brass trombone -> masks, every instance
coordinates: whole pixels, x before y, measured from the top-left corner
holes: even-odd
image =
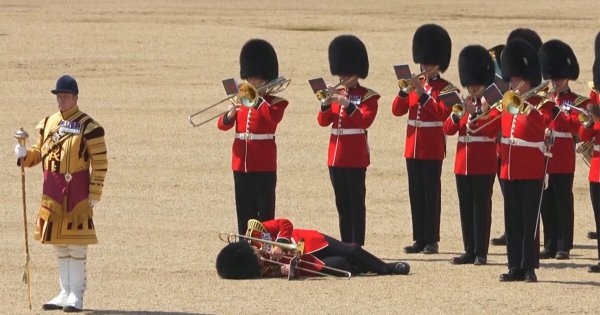
[[[422,80],[422,79],[427,82],[429,79],[429,75],[434,72],[439,68],[439,66],[435,66],[429,70],[424,71],[408,79],[399,79],[398,81],[398,85],[400,89],[401,90],[405,93],[407,93],[411,91],[412,90],[411,86],[418,83],[418,81]]]
[[[336,94],[339,89],[347,90],[347,85],[353,80],[357,78],[357,76],[351,76],[345,80],[338,83],[335,86],[329,87],[325,89],[318,90],[315,94],[318,100],[322,103],[323,103],[329,98]]]
[[[547,88],[551,81],[546,79],[537,86],[526,92],[522,94],[519,94],[517,89],[516,91],[510,90],[504,93],[502,100],[502,110],[514,115],[519,114],[528,114],[531,110],[531,106],[525,100],[531,96],[543,91]],[[546,94],[547,90],[543,93]]]
[[[295,277],[296,270],[299,270],[316,275],[323,276],[334,276],[334,275],[302,267],[301,264],[319,267],[324,270],[340,274],[347,278],[351,278],[351,272],[323,265],[316,264],[302,259],[301,257],[304,252],[304,241],[300,240],[297,244],[288,244],[276,242],[239,234],[221,231],[219,234],[219,238],[223,241],[229,243],[234,243],[241,240],[245,240],[273,246],[276,246],[291,252],[293,255],[284,255],[283,258],[290,260],[289,267],[288,279]],[[286,265],[285,263],[269,259],[261,256],[261,260],[270,263],[282,266]]]
[[[214,107],[224,102],[229,101],[234,104],[240,104],[243,106],[250,108],[256,106],[259,99],[260,95],[273,94],[279,93],[287,88],[291,81],[292,80],[281,76],[261,86],[257,87],[246,81],[240,83],[237,87],[238,92],[200,110],[192,114],[188,118],[190,124],[194,127],[200,126],[215,119],[228,112],[228,110],[222,112],[203,121],[197,123],[193,121],[194,117],[201,114]]]

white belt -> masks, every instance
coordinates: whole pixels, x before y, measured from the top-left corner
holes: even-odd
[[[597,151],[600,152],[600,145],[594,145],[593,147],[593,151]]]
[[[236,133],[235,136],[236,139],[245,140],[269,140],[274,139],[275,135],[273,134],[263,134],[243,133]]]
[[[495,138],[491,138],[482,136],[472,136],[469,135],[465,136],[459,136],[458,138],[458,142],[495,142],[496,140]]]
[[[350,135],[365,134],[366,131],[364,129],[358,128],[332,128],[331,130],[331,134],[334,135]]]
[[[531,142],[527,141],[517,138],[510,138],[502,137],[501,142],[502,144],[506,144],[515,146],[519,146],[537,148],[541,150],[545,149],[544,148],[544,143],[543,141],[539,142]]]
[[[443,127],[443,122],[439,121],[434,121],[428,122],[430,121],[425,122],[420,120],[411,120],[409,119],[407,124],[418,128],[423,127]]]
[[[571,138],[574,136],[571,133],[567,132],[561,132],[553,131],[552,134],[554,138]]]

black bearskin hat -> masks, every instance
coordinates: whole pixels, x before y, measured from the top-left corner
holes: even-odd
[[[413,53],[413,61],[416,63],[428,64],[433,65],[438,65],[440,72],[446,71],[449,65],[451,54],[451,47],[452,49],[451,39],[447,31],[441,26],[433,24],[426,24],[419,27],[414,34],[412,47]]]
[[[278,61],[276,53],[272,45],[266,41],[261,39],[252,39],[245,43],[241,50],[239,62],[240,62],[240,76],[243,80],[249,77],[258,77],[270,81],[275,80],[278,76]]]
[[[596,90],[600,90],[600,32],[596,35],[595,42],[595,60],[593,66],[593,79],[594,85]]]
[[[543,44],[538,52],[542,74],[544,79],[548,79],[552,80],[557,79],[565,79],[576,80],[579,75],[579,65],[576,57],[573,51],[569,45],[559,40],[550,40]]]
[[[534,31],[530,29],[524,28],[519,28],[514,30],[509,34],[507,39],[507,43],[517,38],[520,38],[526,41],[531,45],[532,45],[536,52],[538,51],[542,44],[542,41],[540,36]]]
[[[500,68],[501,68],[501,54],[505,47],[504,43],[493,47],[488,50],[490,53],[491,55],[493,52],[495,60]]]
[[[369,64],[367,51],[363,42],[357,37],[353,35],[340,35],[332,40],[329,46],[328,55],[329,57],[330,71],[332,75],[357,75],[359,78],[364,79],[368,76]]]
[[[216,265],[217,271],[219,276],[224,279],[252,279],[260,276],[260,267],[257,256],[254,251],[251,245],[246,242],[238,242],[229,244],[223,248],[217,256]]]
[[[524,80],[529,81],[532,86],[536,86],[540,84],[541,80],[541,73],[538,55],[536,49],[524,39],[518,38],[509,42],[506,46],[501,56],[502,62],[502,76],[505,81],[509,81],[511,77],[520,77]]]
[[[459,63],[459,71],[460,81],[462,86],[477,85],[483,85],[485,88],[494,82],[495,72],[495,66],[489,52],[483,47],[479,45],[473,45],[465,47],[461,52],[460,51],[458,65]]]

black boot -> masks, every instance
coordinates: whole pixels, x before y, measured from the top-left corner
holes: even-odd
[[[404,247],[404,252],[410,254],[415,253],[419,253],[423,250],[425,246],[424,244],[419,242],[415,242],[413,245]]]
[[[506,244],[506,235],[504,232],[500,237],[496,238],[494,238],[491,240],[491,244],[497,246],[507,245]]]

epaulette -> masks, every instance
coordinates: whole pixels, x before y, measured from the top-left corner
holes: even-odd
[[[363,95],[361,102],[365,102],[367,100],[372,97],[379,96],[379,95],[376,91],[366,88],[364,88],[368,91]]]
[[[577,96],[575,100],[573,102],[573,106],[578,107],[583,104],[590,100],[589,99],[589,98],[579,95],[576,94]]]
[[[449,82],[447,81],[446,80],[447,84],[439,93],[439,94],[443,94],[451,92],[458,91],[459,89]]]

